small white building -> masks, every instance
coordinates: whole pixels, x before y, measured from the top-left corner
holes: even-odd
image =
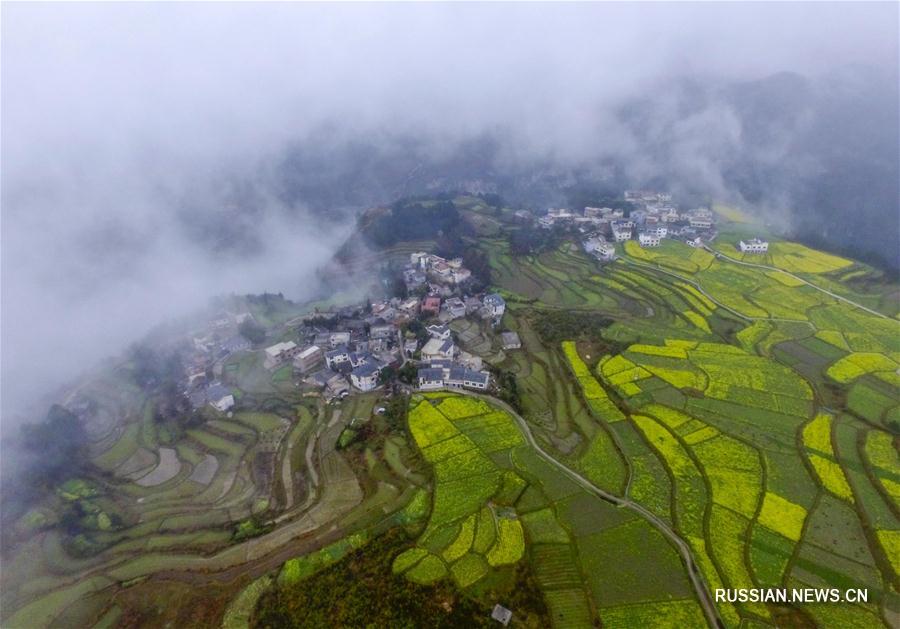
[[[504,350],[517,349],[521,348],[521,341],[518,334],[513,331],[502,332],[501,335],[502,347]]]
[[[498,604],[492,610],[491,618],[499,622],[504,626],[508,626],[513,614],[510,610]]]
[[[624,242],[631,239],[632,235],[632,228],[618,225],[612,225],[612,234],[615,242]]]
[[[483,390],[488,389],[489,379],[489,373],[482,371],[475,371],[459,365],[451,367],[444,382],[445,386],[453,388],[465,388]]]
[[[655,234],[651,233],[641,232],[639,236],[638,240],[641,247],[655,247],[659,246],[661,242],[661,238]]]
[[[448,359],[452,358],[455,352],[455,344],[449,339],[431,338],[424,346],[421,351],[421,356],[423,360],[442,359]]]
[[[327,366],[331,369],[333,369],[338,365],[342,363],[350,361],[350,354],[346,347],[340,347],[326,353],[325,358]]]
[[[604,242],[598,246],[594,253],[595,256],[602,260],[612,260],[615,256],[615,247],[612,243]]]
[[[688,246],[695,248],[699,248],[703,246],[703,240],[698,236],[693,238],[689,238],[685,241]]]
[[[434,338],[442,340],[448,340],[451,336],[451,331],[448,325],[436,325],[432,324],[427,326],[426,329],[431,338]]]
[[[311,345],[300,351],[293,360],[294,369],[301,374],[307,373],[320,364],[323,358],[323,354],[322,349],[315,345]]]
[[[274,369],[285,362],[294,358],[299,353],[300,349],[293,341],[288,341],[275,344],[265,349],[266,358],[265,356],[264,366],[268,369]]]
[[[769,244],[768,242],[758,238],[754,238],[747,241],[742,240],[739,242],[739,246],[742,253],[761,254],[767,252]]]
[[[226,412],[234,406],[235,402],[232,392],[228,388],[217,382],[210,385],[206,392],[208,403],[221,412]]]
[[[431,390],[443,387],[443,370],[439,368],[425,368],[417,370],[417,380],[418,388],[424,390]]]
[[[506,306],[505,301],[501,295],[495,293],[486,295],[483,301],[483,305],[488,311],[492,317],[499,318],[504,315]]]
[[[442,308],[446,311],[451,319],[461,318],[465,316],[467,311],[466,304],[459,297],[451,297],[442,304]]]
[[[692,228],[697,229],[710,229],[713,223],[711,217],[694,216],[689,219],[689,223]]]
[[[601,245],[605,244],[605,240],[599,237],[593,237],[589,238],[583,242],[583,247],[586,253],[591,254],[597,251]]]
[[[396,332],[396,328],[392,325],[374,325],[370,327],[370,338],[375,339],[389,339],[395,336]]]
[[[653,235],[659,238],[665,238],[668,234],[668,226],[660,224],[654,225],[649,225],[644,228],[643,232],[646,234]]]
[[[329,343],[332,349],[349,344],[351,339],[351,332],[335,332],[331,333],[329,339]]]
[[[366,362],[357,367],[351,371],[350,378],[353,386],[363,392],[370,391],[376,388],[378,384],[378,376],[380,372],[380,368],[376,365],[372,363]]]
[[[457,284],[461,283],[471,278],[471,271],[464,267],[460,267],[452,270],[451,275],[451,281]]]

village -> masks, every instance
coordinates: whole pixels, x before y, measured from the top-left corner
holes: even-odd
[[[626,190],[623,197],[633,208],[628,214],[622,209],[587,207],[579,214],[566,209],[549,209],[546,214],[538,219],[539,226],[547,230],[560,225],[576,228],[583,238],[582,245],[586,253],[603,262],[612,261],[616,256],[615,244],[635,240],[644,248],[658,247],[664,238],[677,239],[694,248],[702,247],[717,237],[715,214],[709,208],[701,207],[680,211],[671,194],[644,190]],[[741,241],[737,245],[742,253],[767,253],[768,243],[757,238]],[[530,214],[524,212],[517,215],[524,219],[530,218]]]
[[[328,312],[317,311],[297,318],[288,329],[291,338],[257,348],[239,331],[242,325],[253,324],[252,314],[222,312],[209,322],[205,330],[192,338],[192,351],[186,362],[185,392],[195,409],[208,405],[223,413],[229,412],[236,402],[233,390],[222,381],[222,366],[230,356],[238,352],[255,352],[261,355],[263,367],[272,374],[289,369],[295,386],[320,394],[328,401],[342,399],[354,392],[362,393],[399,386],[407,390],[466,389],[485,391],[491,389],[491,373],[485,369],[482,357],[461,349],[449,325],[454,320],[466,318],[485,324],[492,330],[498,327],[506,309],[505,299],[497,293],[471,294],[465,289],[472,274],[459,259],[446,259],[426,251],[412,253],[402,273],[408,295],[421,294],[404,299],[397,297],[339,308]],[[515,332],[506,331],[496,335],[504,350],[519,349],[520,342]]]
[[[516,332],[498,330],[507,305],[500,293],[471,293],[472,274],[460,258],[448,259],[430,252],[413,252],[401,270],[404,295],[343,307],[325,312],[318,311],[296,318],[278,343],[254,344],[239,331],[243,325],[255,323],[251,312],[221,313],[210,321],[206,330],[192,339],[193,353],[187,360],[185,392],[195,409],[208,405],[226,414],[236,403],[232,389],[223,382],[221,368],[227,357],[239,352],[255,352],[262,356],[262,366],[270,373],[289,374],[296,387],[331,400],[343,399],[354,392],[390,391],[395,385],[405,390],[465,389],[484,391],[492,389],[491,371],[485,369],[483,357],[462,348],[449,324],[461,318],[486,323],[499,347],[506,352],[521,347]],[[630,189],[623,194],[631,210],[585,207],[581,213],[551,208],[536,221],[540,228],[577,230],[585,252],[603,264],[617,258],[616,245],[633,239],[643,248],[659,247],[663,239],[676,239],[699,249],[717,237],[715,214],[705,206],[681,212],[669,193]],[[736,243],[742,254],[765,254],[769,243],[755,238]],[[517,220],[532,221],[535,215],[523,210],[516,212]]]

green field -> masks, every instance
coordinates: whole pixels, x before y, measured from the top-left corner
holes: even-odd
[[[688,564],[704,588],[864,588],[868,603],[832,605],[716,603],[714,613],[725,627],[895,626],[900,605],[900,328],[897,285],[872,267],[770,235],[769,255],[741,256],[733,243],[762,228],[738,208],[717,206],[719,236],[703,250],[667,238],[659,248],[617,244],[618,259],[602,264],[584,254],[574,231],[531,255],[514,256],[508,235],[521,227],[509,209],[473,195],[455,198],[467,229],[463,242],[486,257],[492,289],[506,297],[507,311],[498,327],[474,315],[451,322],[459,346],[482,358],[505,388],[481,393],[415,392],[391,399],[388,389],[329,402],[294,378],[291,366],[269,372],[258,349],[229,355],[217,367],[239,403],[228,415],[207,408],[179,426],[163,419],[167,407],[159,392],[138,388],[124,367],[82,386],[82,394],[102,412],[93,429],[87,464],[48,489],[45,500],[17,518],[10,534],[16,543],[4,561],[2,626],[282,626],[301,620],[357,626],[368,611],[386,626],[422,626],[426,610],[435,626],[490,626],[490,610],[496,602],[512,605],[515,627],[697,627],[710,625]],[[316,304],[297,305],[274,297],[253,301],[250,311],[272,339],[297,338],[296,315],[349,302],[339,295]],[[384,269],[439,244],[426,239],[361,253],[344,270]],[[522,348],[500,351],[500,330],[515,330]],[[374,412],[377,406],[391,406],[391,418]]]

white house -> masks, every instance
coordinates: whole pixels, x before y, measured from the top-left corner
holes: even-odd
[[[449,370],[449,374],[445,381],[445,385],[452,388],[465,388],[478,389],[482,390],[487,389],[489,381],[489,374],[486,372],[473,371],[462,366],[454,366]]]
[[[583,247],[586,253],[590,254],[595,252],[602,244],[605,244],[605,241],[601,238],[597,237],[589,238],[583,242]]]
[[[602,242],[597,248],[594,253],[594,255],[602,260],[612,260],[615,256],[615,247],[612,243]]]
[[[431,338],[421,350],[421,355],[423,360],[427,360],[447,358],[448,359],[452,358],[455,350],[453,342],[449,339]]]
[[[377,339],[387,339],[393,337],[396,332],[396,328],[392,325],[374,325],[370,327],[370,338]]]
[[[349,344],[351,339],[351,332],[334,332],[330,334],[329,341],[331,348],[333,349]]]
[[[206,392],[209,404],[221,412],[226,412],[235,405],[235,401],[233,395],[229,389],[220,383],[213,383],[208,388]]]
[[[739,246],[742,253],[748,253],[755,254],[766,253],[768,249],[769,243],[758,238],[754,238],[747,241],[740,240]]]
[[[708,217],[692,216],[689,221],[691,227],[697,229],[710,229],[712,226],[712,218]]]
[[[502,348],[505,350],[521,348],[521,341],[518,334],[513,331],[509,331],[501,333]]]
[[[632,228],[623,226],[622,225],[614,224],[612,227],[612,232],[615,242],[624,242],[631,239],[632,235]]]
[[[665,238],[668,234],[668,227],[665,225],[656,224],[658,225],[646,226],[644,230],[643,230],[645,234],[653,235],[659,238]]]
[[[431,338],[434,338],[442,340],[448,340],[451,336],[451,331],[448,325],[430,325],[425,328]]]
[[[685,241],[687,245],[695,248],[699,248],[703,246],[703,240],[698,236],[693,238],[689,238]]]
[[[642,232],[639,236],[638,240],[641,247],[656,247],[660,245],[661,241],[660,237],[654,234]]]
[[[427,390],[432,389],[440,389],[443,385],[443,370],[439,368],[425,368],[417,370],[417,381],[419,389]]]
[[[483,301],[483,305],[488,311],[492,317],[498,318],[504,315],[506,306],[505,301],[501,295],[495,293],[486,295]]]
[[[471,272],[469,269],[462,267],[452,270],[451,277],[451,282],[458,284],[463,282],[467,280],[471,277]]]
[[[342,363],[350,361],[350,356],[346,347],[340,347],[326,353],[325,358],[327,365],[330,369],[334,369],[338,365]]]
[[[466,305],[462,300],[457,297],[451,297],[442,304],[442,308],[447,312],[452,319],[460,318],[466,315]]]
[[[376,388],[378,384],[378,376],[380,369],[377,365],[367,362],[357,367],[351,371],[350,378],[353,386],[362,391],[370,391]]]
[[[299,352],[293,360],[294,369],[302,374],[309,372],[315,367],[320,364],[323,358],[322,349],[315,345],[311,345]]]
[[[281,342],[266,348],[265,353],[266,355],[264,365],[267,369],[273,369],[290,360],[299,353],[300,349],[292,340],[287,342]]]

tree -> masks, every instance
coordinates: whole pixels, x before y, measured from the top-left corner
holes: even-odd
[[[407,362],[398,370],[398,379],[403,383],[412,385],[416,382],[417,376],[417,367],[411,362]]]
[[[21,429],[21,441],[24,449],[36,456],[28,470],[28,480],[38,486],[48,489],[72,476],[77,475],[79,470],[86,463],[88,436],[80,418],[60,405],[53,405],[42,422],[23,425]]]
[[[379,385],[382,385],[391,382],[396,378],[397,374],[397,369],[389,365],[387,365],[379,371],[377,380]]]
[[[240,324],[238,329],[240,334],[249,341],[255,345],[261,343],[265,340],[266,334],[265,329],[254,320],[250,318],[245,318]]]

